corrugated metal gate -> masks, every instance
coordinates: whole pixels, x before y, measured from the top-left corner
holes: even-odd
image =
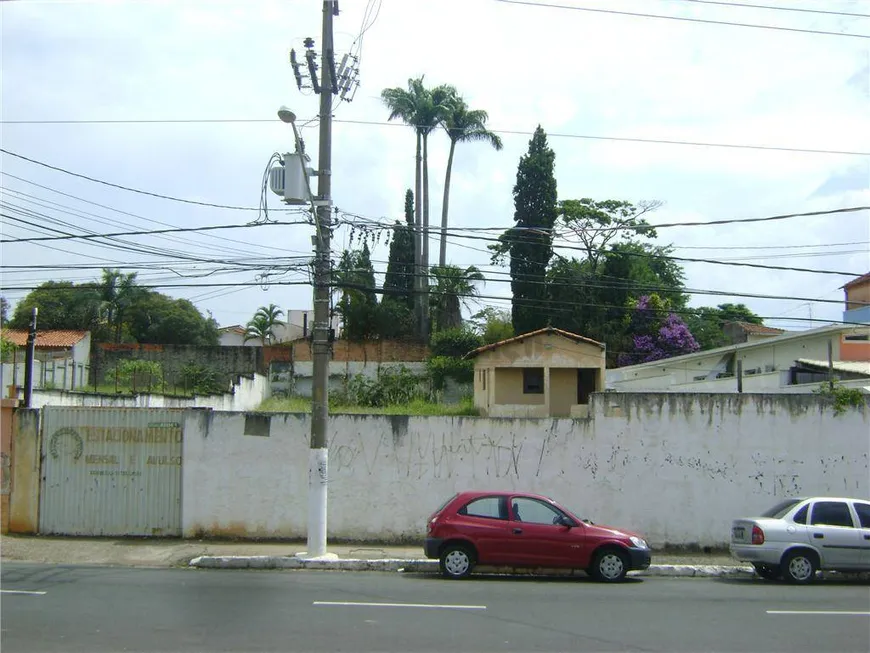
[[[171,536],[181,534],[181,474],[182,468],[183,410],[46,407],[43,411],[42,453],[43,458],[39,521],[40,532],[45,534]]]

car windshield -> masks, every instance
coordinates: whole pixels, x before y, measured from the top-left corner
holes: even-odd
[[[797,504],[802,500],[800,499],[791,499],[781,502],[762,514],[761,516],[765,518],[780,519],[787,513]]]

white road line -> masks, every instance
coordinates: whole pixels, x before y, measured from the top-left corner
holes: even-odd
[[[0,593],[5,594],[31,595],[44,595],[47,593],[44,591],[36,591],[16,590],[12,590],[0,589]]]
[[[312,605],[319,606],[339,606],[362,607],[378,607],[440,609],[473,610],[486,610],[486,606],[480,605],[461,605],[439,604],[396,603],[355,602],[344,602],[314,601]]]
[[[768,610],[766,614],[787,615],[836,615],[859,616],[870,616],[870,611],[786,611]]]

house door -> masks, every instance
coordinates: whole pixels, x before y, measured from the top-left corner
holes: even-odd
[[[589,395],[596,390],[595,383],[598,370],[593,368],[581,368],[577,370],[577,404],[585,405],[589,403]]]

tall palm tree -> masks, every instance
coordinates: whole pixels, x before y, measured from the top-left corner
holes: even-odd
[[[103,268],[102,273],[102,278],[99,291],[103,309],[106,315],[106,320],[112,340],[116,343],[120,343],[122,334],[125,313],[135,301],[137,294],[140,290],[135,283],[137,273],[124,274],[118,269]]]
[[[418,269],[415,277],[418,300],[418,320],[421,336],[425,338],[428,334],[427,304],[428,284],[424,275],[429,268],[429,245],[428,136],[441,123],[456,93],[452,86],[442,85],[430,90],[425,87],[423,77],[408,79],[407,89],[400,87],[384,89],[380,96],[390,111],[389,120],[400,119],[415,129],[416,135],[415,190],[415,259]]]
[[[462,323],[461,310],[462,306],[468,304],[479,293],[474,283],[484,281],[484,276],[476,266],[470,266],[464,269],[455,265],[433,266],[431,273],[435,281],[431,289],[432,304],[435,314],[435,320],[436,330],[440,331],[445,329],[461,327]]]
[[[446,266],[446,232],[448,221],[449,194],[453,161],[456,144],[464,142],[476,142],[481,141],[489,143],[494,149],[500,150],[504,147],[501,138],[494,133],[486,129],[488,114],[483,110],[470,110],[464,99],[459,96],[455,96],[443,120],[442,124],[450,139],[450,147],[446,170],[442,209],[439,261],[441,267]]]
[[[263,306],[259,308],[251,320],[247,323],[244,341],[255,339],[261,340],[263,346],[266,346],[269,341],[275,337],[274,329],[280,322],[280,318],[283,312],[276,304],[271,304],[267,307]]]

